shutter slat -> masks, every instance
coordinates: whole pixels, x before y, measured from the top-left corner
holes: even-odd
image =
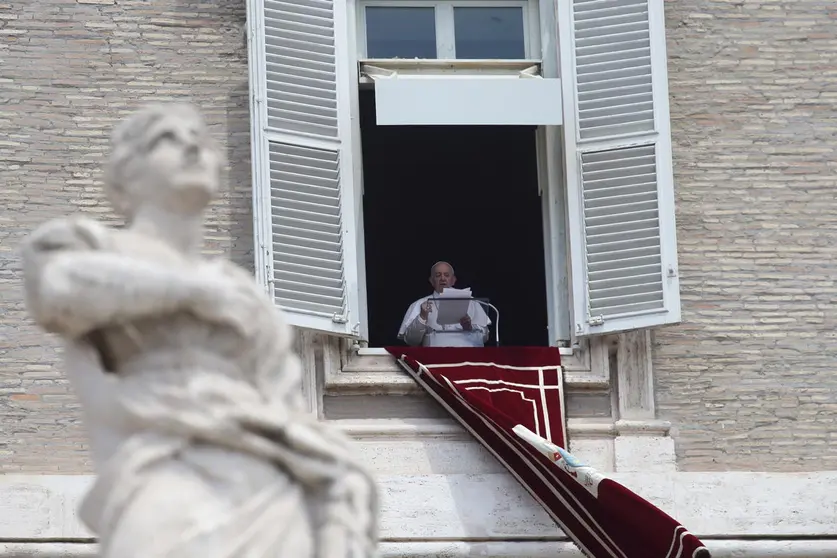
[[[592,267],[598,263],[605,263],[616,260],[640,258],[654,258],[659,252],[659,242],[657,238],[656,246],[631,246],[612,249],[599,252],[593,250],[588,245],[588,261]]]
[[[627,104],[631,105],[644,102],[645,95],[650,91],[650,87],[642,86],[623,88],[618,95],[612,97],[600,96],[596,94],[592,94],[588,96],[587,100],[579,103],[579,109],[582,111],[608,107],[612,106],[616,107]],[[635,89],[635,93],[630,91]]]
[[[270,205],[274,216],[274,223],[286,221],[306,221],[311,224],[311,228],[318,226],[334,226],[339,232],[340,222],[340,216],[322,211],[315,212],[298,209],[289,209],[276,205]]]
[[[338,303],[342,301],[342,297],[343,291],[342,286],[335,288],[320,285],[316,281],[312,281],[308,278],[301,278],[303,281],[294,281],[287,278],[281,282],[278,292],[283,293],[287,293],[291,292],[300,293],[304,299],[311,301],[317,301],[321,304]]]
[[[588,235],[588,245],[592,244],[605,243],[615,240],[632,239],[641,239],[651,237],[657,237],[659,230],[656,219],[646,228],[639,228],[632,230],[613,233],[609,232],[600,233],[595,235]],[[599,227],[601,230],[603,227]]]
[[[286,56],[297,59],[309,59],[321,62],[327,64],[333,62],[334,50],[332,46],[327,42],[321,45],[307,41],[282,35],[269,36],[265,51],[267,56]]]
[[[304,184],[289,179],[285,184],[293,184],[296,188],[295,192],[301,195],[305,195],[319,197],[333,198],[337,192],[330,188],[313,183],[309,184]],[[296,178],[298,179],[302,178],[297,173]]]
[[[326,18],[330,18],[332,13],[332,4],[331,0],[308,0],[296,3],[290,2],[278,2],[270,0],[265,0],[265,9],[266,15],[283,11],[287,13],[295,13],[303,15],[311,15]]]
[[[336,70],[333,7],[331,2],[316,0],[265,0],[264,24],[266,47],[266,60],[268,128],[279,132],[303,134],[314,137],[335,140],[338,136],[337,121]]]
[[[586,83],[578,83],[577,87],[579,94],[579,101],[582,102],[589,99],[610,98],[617,98],[623,96],[628,91],[634,92],[639,89],[651,89],[651,85],[645,75],[625,78],[616,81],[612,80],[590,81]]]
[[[636,13],[646,9],[647,2],[641,0],[627,3],[619,1],[613,2],[604,2],[596,6],[586,6],[576,10],[575,21],[583,21],[591,19],[600,19],[604,17],[608,17],[629,16],[636,17]]]
[[[575,80],[578,92],[578,137],[582,140],[621,136],[651,131],[654,127],[652,80],[652,65],[647,1],[623,0],[590,3],[577,0],[573,4],[573,24],[575,55]]]
[[[659,236],[645,236],[647,237],[628,239],[623,241],[593,242],[588,242],[588,253],[592,256],[599,254],[608,255],[630,249],[643,249],[648,248],[653,249],[659,247]]]
[[[309,228],[301,229],[296,227],[273,225],[274,240],[297,236],[304,234],[319,241],[330,242],[333,233],[329,232],[321,231]]]
[[[296,313],[305,315],[306,314],[326,318],[330,318],[334,315],[331,310],[335,305],[335,301],[327,300],[323,302],[316,300],[312,301],[304,298],[305,293],[276,289],[275,292],[275,303],[280,307],[286,310],[290,310]]]
[[[299,191],[305,191],[328,196],[335,195],[339,192],[334,186],[335,178],[324,176],[312,176],[318,169],[306,169],[297,165],[288,164],[283,166],[275,167],[271,167],[271,174],[282,174],[283,184],[286,184],[286,190],[293,188]]]
[[[289,56],[269,56],[268,61],[270,65],[270,73],[275,73],[281,75],[287,75],[308,80],[314,85],[318,85],[327,90],[331,89],[334,70],[333,64],[320,63],[315,60],[293,58]],[[276,93],[273,91],[268,91],[269,94]]]
[[[318,111],[324,116],[328,116],[333,108],[335,108],[335,103],[328,99],[324,99],[320,97],[308,95],[302,92],[294,91],[289,89],[281,93],[269,95],[269,98],[279,106],[294,107],[296,112],[300,112],[300,107],[310,106],[312,111]]]
[[[592,122],[598,124],[605,124],[616,115],[619,117],[635,117],[640,116],[643,118],[653,117],[653,103],[648,101],[644,101],[636,103],[628,102],[621,100],[623,104],[612,104],[606,107],[587,108],[583,108],[579,111],[581,116],[587,122]]]
[[[616,189],[630,186],[643,189],[656,187],[655,175],[653,166],[648,165],[641,167],[625,168],[621,174],[617,169],[610,169],[592,170],[582,169],[588,179],[586,183],[589,191],[596,194],[597,196],[608,195]]]
[[[580,46],[594,45],[624,41],[625,36],[632,36],[635,34],[646,33],[647,24],[643,22],[624,22],[607,25],[606,22],[592,20],[576,25],[577,31],[577,39]]]
[[[274,249],[282,242],[282,250],[276,250],[277,254],[299,255],[304,254],[323,259],[335,259],[337,254],[339,254],[341,247],[327,242],[306,239],[303,243],[297,238],[274,235]],[[274,269],[284,269],[279,266]],[[276,259],[281,262],[281,257]]]
[[[281,175],[283,183],[293,186],[316,188],[324,192],[330,191],[335,194],[338,191],[336,186],[337,176],[333,175],[329,169],[318,168],[304,165],[296,164],[289,159],[284,165],[280,161],[276,161],[271,166],[271,175]]]
[[[305,16],[286,11],[278,11],[274,12],[269,12],[273,17],[266,17],[265,22],[266,28],[271,30],[280,35],[283,33],[319,37],[324,44],[329,40],[333,40],[333,26],[328,18],[312,16]],[[274,34],[269,32],[268,35]]]
[[[301,125],[311,124],[311,130],[316,130],[327,129],[336,125],[336,118],[331,115],[332,111],[308,104],[308,105],[278,102],[274,100],[274,108],[269,109],[269,117],[274,117],[277,119],[284,118],[291,122],[295,122]]]
[[[640,133],[646,130],[654,125],[653,120],[647,120],[623,124],[603,126],[604,127],[594,127],[586,128],[583,134],[586,139],[594,139],[618,136],[625,136]]]
[[[604,287],[600,284],[598,287],[603,296],[599,299],[598,304],[602,306],[607,305],[608,301],[617,300],[623,300],[632,295],[637,295],[646,296],[649,292],[653,293],[662,292],[663,287],[659,275],[647,278],[646,282],[627,285],[621,285],[613,287]],[[646,302],[654,301],[652,299]],[[627,302],[636,302],[636,300]]]
[[[646,47],[633,50],[620,52],[617,54],[602,54],[587,56],[578,56],[578,59],[583,62],[585,74],[602,72],[620,69],[626,67],[646,67],[650,69],[651,60],[650,57],[650,49],[647,45]]]
[[[615,277],[628,277],[636,275],[635,270],[639,268],[644,268],[650,266],[659,266],[661,261],[659,257],[653,256],[642,256],[624,259],[615,259],[608,261],[601,261],[597,263],[593,263],[589,265],[589,270],[591,274],[598,273],[608,273]]]
[[[659,281],[660,275],[660,267],[657,265],[649,265],[647,266],[640,266],[632,268],[633,273],[626,275],[613,274],[612,272],[603,272],[591,274],[589,278],[590,282],[596,288],[604,290],[613,288],[630,287],[636,284],[642,284]]]
[[[644,61],[639,61],[635,64],[629,61],[613,69],[598,71],[592,71],[589,73],[579,73],[578,78],[578,84],[583,85],[589,83],[599,84],[598,89],[613,89],[615,84],[622,80],[635,78],[642,79],[646,82],[650,79],[650,66]]]
[[[635,113],[623,114],[617,114],[617,110],[611,110],[610,116],[593,117],[595,118],[585,117],[585,123],[582,127],[582,134],[588,130],[602,130],[607,129],[611,130],[618,127],[618,125],[624,125],[633,124],[639,122],[653,122],[653,109]]]
[[[596,56],[601,56],[607,58],[619,56],[622,51],[632,51],[643,48],[650,49],[650,41],[646,33],[641,32],[633,34],[625,34],[620,37],[619,42],[615,42],[611,41],[601,45],[591,45],[577,48],[577,58],[584,60],[589,60]]]
[[[595,307],[592,309],[596,315],[608,315],[612,317],[619,317],[648,312],[649,311],[657,310],[660,307],[656,301],[643,302],[623,303],[620,301],[614,301],[614,305],[610,306]]]
[[[340,262],[336,262],[332,259],[326,259],[318,258],[311,254],[302,255],[285,252],[279,252],[275,257],[276,261],[281,261],[283,266],[293,267],[298,270],[311,269],[316,269],[321,270],[319,275],[340,278],[342,277],[342,269],[340,266]]]
[[[318,285],[335,289],[341,289],[342,285],[339,278],[331,277],[327,275],[320,274],[316,268],[307,268],[298,271],[305,271],[305,273],[296,272],[286,272],[280,271],[275,274],[276,280],[282,282],[286,281],[300,284],[306,281],[310,281]]]
[[[585,208],[593,211],[599,208],[614,205],[619,205],[637,203],[648,201],[656,200],[656,190],[649,191],[631,186],[623,187],[623,192],[612,193],[608,192],[596,192],[597,195],[590,198],[585,201]]]
[[[292,234],[288,235],[278,231],[274,231],[273,238],[275,244],[280,244],[284,246],[293,246],[298,248],[315,252],[336,254],[340,252],[341,244],[330,238],[308,234],[303,237]]]
[[[290,120],[285,118],[281,118],[269,115],[268,118],[268,126],[272,129],[280,129],[286,132],[293,132],[302,134],[306,134],[314,136],[322,136],[328,134],[332,127],[327,125],[315,125],[309,122],[306,122],[304,118],[299,118],[296,120]]]
[[[345,284],[343,260],[343,239],[341,227],[341,202],[339,160],[339,152],[281,143],[271,143],[269,147],[270,158],[271,204],[273,219],[273,262],[276,302],[287,310],[305,313],[314,312],[326,315],[342,315],[345,311]]]
[[[593,216],[587,215],[586,220],[587,225],[591,228],[589,231],[589,236],[595,235],[596,226],[612,223],[624,223],[640,221],[648,221],[657,218],[658,214],[656,203],[654,208],[641,211],[630,211],[620,212],[619,208],[605,215],[599,214]]]
[[[316,214],[335,217],[339,222],[339,217],[340,209],[338,200],[326,198],[321,196],[314,197],[305,195],[300,193],[291,193],[287,192],[280,195],[275,195],[273,202],[279,207],[278,212],[284,211],[286,215],[290,216],[298,212],[309,214]]]
[[[636,271],[649,268],[660,269],[661,251],[656,176],[656,160],[653,146],[641,146],[581,154],[581,159],[586,255],[589,277],[588,296],[591,311],[616,315],[632,311],[636,304],[651,305],[655,303],[662,309],[664,302],[661,273],[649,280],[648,273]],[[607,280],[617,280],[617,284],[595,281],[595,273],[608,272]]]
[[[650,213],[653,219],[658,215],[657,208],[657,199],[652,200],[627,204],[619,204],[604,206],[596,208],[587,208],[586,213],[590,219],[595,218],[604,217],[609,214],[624,215],[630,215],[634,217],[632,220],[637,220],[637,215],[646,215]]]
[[[600,226],[592,227],[588,227],[586,231],[588,235],[597,234],[601,235],[606,234],[623,234],[635,230],[638,228],[658,228],[659,224],[658,219],[654,218],[655,219],[640,220],[636,220],[629,223],[621,223],[604,224]]]

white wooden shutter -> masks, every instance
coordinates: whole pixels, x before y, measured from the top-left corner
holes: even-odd
[[[609,333],[678,322],[680,318],[679,284],[676,257],[673,180],[663,10],[663,0],[559,0],[559,38],[561,75],[563,84],[564,138],[572,285],[574,335],[579,336]]]
[[[253,174],[257,244],[256,271],[292,325],[342,335],[359,335],[361,324],[358,236],[360,214],[359,197],[355,189],[355,170],[351,142],[351,88],[357,84],[350,76],[344,4],[336,0],[250,0],[248,6],[250,29],[251,116],[253,124]]]

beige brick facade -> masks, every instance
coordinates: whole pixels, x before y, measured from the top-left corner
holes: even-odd
[[[837,8],[830,0],[752,1],[667,1],[675,169],[677,179],[680,261],[685,324],[655,333],[655,366],[658,412],[675,423],[679,466],[684,469],[813,470],[837,469],[837,376],[831,371],[837,356],[834,342],[837,238],[837,107]],[[25,319],[16,246],[24,234],[43,221],[75,211],[110,218],[98,187],[100,168],[112,124],[142,102],[184,99],[200,104],[230,158],[229,191],[211,212],[211,250],[230,252],[237,263],[252,266],[245,0],[0,0],[0,255],[0,471],[79,473],[89,469],[76,404],[57,367],[57,350]]]
[[[76,473],[88,470],[85,442],[73,396],[58,370],[56,350],[26,318],[22,302],[17,246],[24,234],[43,221],[77,211],[100,217],[110,216],[99,186],[101,165],[113,123],[142,103],[177,99],[195,102],[202,108],[216,136],[224,143],[230,165],[227,193],[213,209],[209,225],[210,249],[230,253],[237,263],[252,267],[252,219],[251,214],[248,87],[244,0],[187,1],[183,0],[19,0],[0,4],[0,246],[0,471]]]
[[[655,334],[655,366],[658,412],[676,424],[678,464],[683,470],[837,470],[837,332],[837,85],[837,4],[828,0],[779,1],[755,0],[715,1],[677,0],[666,2],[680,269],[684,324]]]

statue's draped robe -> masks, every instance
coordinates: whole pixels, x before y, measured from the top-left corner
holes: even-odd
[[[123,368],[115,394],[117,409],[138,429],[101,468],[96,482],[82,505],[81,518],[99,536],[104,556],[116,558],[199,558],[274,557],[365,558],[375,556],[376,530],[376,493],[370,477],[348,457],[353,453],[343,435],[306,414],[292,414],[282,399],[290,394],[277,393],[275,400],[265,398],[255,387],[236,379],[229,362],[204,351],[183,351],[178,357],[177,370],[167,369],[166,353],[151,353]],[[286,366],[298,366],[295,357],[290,357]]]

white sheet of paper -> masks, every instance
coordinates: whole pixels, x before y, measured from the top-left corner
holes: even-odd
[[[470,304],[470,300],[455,300],[458,299],[470,299],[472,295],[470,288],[462,289],[445,288],[435,299],[438,310],[438,314],[435,319],[439,325],[447,325],[458,324],[462,318],[468,314]]]

